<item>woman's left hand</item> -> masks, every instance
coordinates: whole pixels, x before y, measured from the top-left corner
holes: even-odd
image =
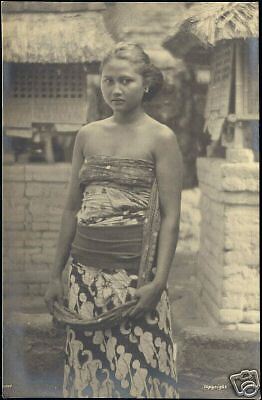
[[[135,290],[136,291],[133,297],[139,299],[137,304],[134,307],[127,315],[128,317],[135,318],[137,319],[141,317],[147,312],[152,310],[156,308],[156,306],[160,299],[163,291],[163,287],[157,285],[153,282],[151,282]]]

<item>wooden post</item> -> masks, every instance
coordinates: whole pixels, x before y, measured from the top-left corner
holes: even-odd
[[[226,157],[229,162],[254,162],[254,154],[252,150],[245,148],[245,131],[246,127],[241,118],[245,111],[244,107],[245,103],[244,96],[244,65],[243,42],[242,40],[237,40],[235,43],[235,108],[235,113],[239,119],[235,122],[234,133],[234,139],[233,146],[226,149]]]
[[[242,115],[244,111],[244,84],[243,77],[244,79],[243,72],[243,62],[244,62],[242,54],[242,42],[238,40],[236,43],[236,47],[235,49],[236,53],[235,62],[235,111],[236,115]],[[234,148],[244,148],[244,127],[242,122],[238,121],[235,125],[234,144]]]
[[[46,132],[44,136],[45,148],[45,154],[47,163],[54,163],[55,159],[52,144],[52,133]]]

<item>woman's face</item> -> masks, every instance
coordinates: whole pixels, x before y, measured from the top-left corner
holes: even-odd
[[[134,65],[130,61],[113,58],[105,64],[102,72],[101,81],[101,88],[103,96],[106,102],[114,111],[123,112],[127,112],[141,105],[144,93],[145,86],[143,81],[143,77],[138,73]]]

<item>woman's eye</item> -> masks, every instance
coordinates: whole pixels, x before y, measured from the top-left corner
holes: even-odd
[[[126,85],[132,81],[129,79],[123,79],[122,82],[125,86]]]
[[[106,78],[105,79],[104,77],[103,82],[107,84],[111,84],[112,83],[112,79]]]

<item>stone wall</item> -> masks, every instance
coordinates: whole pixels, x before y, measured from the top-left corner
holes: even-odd
[[[71,164],[57,163],[53,165],[36,164],[4,166],[4,250],[4,292],[13,295],[43,295],[49,278],[49,271],[54,259],[62,211],[64,205],[68,180],[70,175]],[[195,189],[183,191],[182,200],[182,210],[179,241],[177,251],[198,251],[200,213],[198,208],[199,190]]]
[[[201,158],[198,161],[198,175],[201,193],[201,222],[199,260],[196,278],[199,284],[200,304],[201,309],[210,324],[222,324],[228,329],[251,330],[259,330],[259,211],[258,207],[259,201],[259,175],[258,163],[230,163],[223,159]]]

